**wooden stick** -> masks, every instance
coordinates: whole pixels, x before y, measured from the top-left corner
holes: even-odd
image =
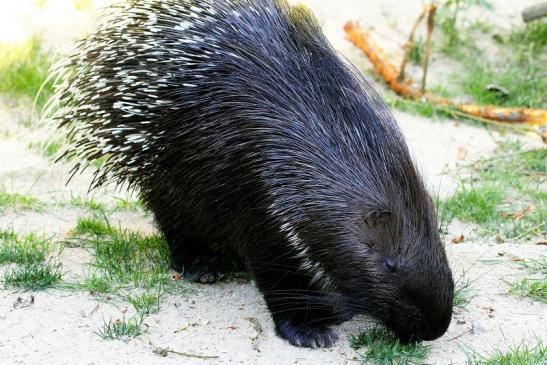
[[[398,73],[396,68],[388,59],[385,53],[371,38],[369,33],[364,30],[356,23],[352,22],[347,22],[344,28],[346,33],[351,41],[364,52],[372,63],[376,71],[383,79],[389,87],[402,97],[417,100],[424,98],[431,103],[443,106],[451,106],[466,114],[479,118],[513,124],[525,123],[531,125],[542,125],[547,124],[547,110],[543,109],[531,109],[523,107],[507,108],[490,105],[459,104],[445,98],[427,92],[423,93],[419,90],[407,84],[398,81]]]
[[[431,51],[432,35],[434,27],[434,22],[436,11],[436,5],[431,3],[428,9],[427,30],[427,38],[425,48],[425,53],[423,63],[423,70],[421,84],[421,90],[422,94],[425,93],[426,88],[426,84],[427,74],[430,56]]]
[[[404,47],[405,53],[400,67],[399,72],[397,79],[399,82],[403,82],[405,79],[405,68],[407,63],[410,56],[411,51],[414,44],[414,36],[416,32],[419,25],[420,25],[428,10],[429,5],[426,5],[416,20],[409,35],[406,43]]]

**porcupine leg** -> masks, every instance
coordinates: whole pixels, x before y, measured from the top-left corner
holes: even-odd
[[[153,189],[148,188],[142,192],[142,198],[148,208],[153,212],[156,224],[163,233],[166,239],[169,249],[172,261],[173,268],[183,274],[184,279],[194,282],[209,283],[216,281],[219,275],[219,273],[216,257],[208,244],[207,240],[200,236],[195,234],[191,222],[187,219],[186,215],[181,213],[181,208],[173,204],[173,198],[163,190]]]
[[[165,233],[169,247],[174,269],[178,271],[182,272],[184,279],[194,282],[207,283],[213,283],[219,276],[220,272],[214,254],[208,248],[207,244],[197,237],[187,236],[177,236]]]
[[[291,266],[288,261],[275,263],[275,261],[269,260],[264,265],[256,262],[250,265],[258,287],[263,294],[274,321],[276,330],[279,335],[289,341],[292,345],[313,348],[332,346],[339,337],[329,326],[336,323],[338,318],[334,313],[334,309],[330,302],[315,288],[311,285],[308,276],[298,273],[297,265]]]

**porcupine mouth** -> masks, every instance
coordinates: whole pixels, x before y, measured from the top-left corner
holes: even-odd
[[[420,310],[416,308],[410,312],[412,314],[401,315],[398,319],[393,318],[387,325],[403,343],[422,341],[432,341],[442,336],[447,330],[451,320],[452,312],[434,316],[436,318],[427,318],[421,314]]]

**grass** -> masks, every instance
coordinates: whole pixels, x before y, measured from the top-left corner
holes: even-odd
[[[49,137],[42,140],[29,143],[28,148],[36,151],[40,153],[44,156],[53,160],[57,158],[63,146],[67,143],[66,138],[62,135],[57,133]]]
[[[88,197],[84,196],[72,196],[70,200],[59,202],[59,206],[71,208],[74,207],[84,209],[88,211],[96,217],[104,217],[111,213],[123,211],[126,212],[136,212],[145,210],[142,202],[138,200],[133,200],[115,197],[115,200],[111,202],[104,202],[95,198],[92,196]],[[83,220],[77,224],[81,227],[77,229],[86,229],[79,225],[90,223],[93,225],[93,222],[89,222],[89,218],[82,218]],[[96,225],[104,225],[104,220],[100,219],[90,218],[94,220]],[[83,232],[86,233],[94,233],[92,232]]]
[[[519,143],[505,142],[500,144],[494,157],[480,160],[471,166],[467,166],[464,171],[470,175],[463,178],[455,194],[442,202],[439,208],[444,219],[450,220],[456,218],[462,221],[475,223],[480,225],[479,234],[495,235],[500,241],[530,238],[535,235],[547,235],[546,219],[547,215],[547,195],[541,185],[547,174],[547,150],[543,149],[533,150],[524,150]]]
[[[528,297],[532,299],[540,302],[547,303],[547,281],[545,278],[541,279],[535,279],[523,278],[516,282],[512,285],[511,292],[520,295]]]
[[[0,230],[0,265],[11,264],[15,264],[5,269],[0,278],[0,282],[4,288],[11,288],[29,290],[40,290],[48,288],[60,282],[62,276],[60,264],[54,263],[50,260],[46,262],[50,247],[50,241],[33,233],[21,237],[12,230]]]
[[[547,20],[541,20],[528,23],[523,27],[513,29],[509,35],[507,42],[513,47],[518,49],[524,45],[528,47],[535,54],[540,53],[547,45]]]
[[[167,244],[163,237],[157,234],[147,235],[111,226],[107,220],[94,217],[78,218],[76,226],[72,233],[73,239],[80,240],[94,252],[94,258],[90,264],[90,269],[82,282],[71,284],[70,288],[77,290],[86,290],[95,295],[109,294],[132,305],[140,316],[140,320],[120,321],[107,321],[97,333],[103,338],[127,340],[142,334],[141,326],[143,318],[148,315],[159,312],[161,301],[164,295],[175,292],[179,294],[191,293],[191,289],[185,282],[172,280],[170,270],[170,257]]]
[[[371,327],[363,330],[356,336],[350,336],[350,343],[351,347],[357,350],[362,348],[366,348],[366,352],[360,353],[362,364],[388,365],[397,364],[403,365],[422,364],[430,352],[430,347],[421,343],[417,343],[403,344],[388,330],[382,327]]]
[[[0,93],[5,93],[15,97],[27,97],[36,102],[37,106],[42,107],[53,93],[53,81],[46,82],[48,76],[51,63],[51,57],[49,53],[42,48],[39,38],[33,38],[23,43],[15,45],[4,44],[0,44],[0,54],[2,54],[0,61]]]
[[[519,263],[526,269],[527,276],[519,279],[511,285],[510,292],[514,294],[527,297],[538,302],[547,303],[547,258],[543,257],[539,259],[525,261]]]
[[[41,263],[45,261],[49,248],[49,241],[32,233],[21,237],[16,234],[13,230],[0,230],[0,265],[9,263],[20,264],[20,265],[29,264]]]
[[[22,106],[28,111],[20,120],[21,125],[27,127],[38,127],[51,130],[51,126],[43,125],[46,119],[40,119],[41,113],[54,92],[54,77],[52,77],[51,68],[54,62],[54,58],[51,52],[43,47],[41,40],[37,36],[26,41],[15,44],[0,44],[0,88],[0,93],[12,99],[23,102]],[[56,157],[67,142],[65,133],[51,132],[47,136],[31,142],[29,147],[50,158]],[[27,106],[29,101],[34,104]],[[40,121],[35,123],[36,119]]]
[[[453,302],[453,307],[461,309],[465,309],[474,297],[472,288],[471,287],[471,281],[463,275],[456,281],[455,286]]]
[[[49,288],[61,281],[62,276],[61,269],[61,265],[57,263],[46,262],[44,263],[34,263],[26,265],[13,267],[9,268],[5,271],[0,279],[0,282],[4,288],[31,290],[41,290]]]
[[[106,205],[92,198],[85,199],[79,196],[73,196],[68,204],[71,206],[86,209],[96,212],[102,213],[109,211]]]
[[[96,332],[102,339],[107,340],[119,340],[127,342],[131,339],[137,337],[141,335],[145,332],[146,328],[143,324],[143,318],[142,316],[138,318],[126,319],[125,318],[121,319],[104,321],[103,326]]]
[[[89,241],[95,253],[94,268],[100,272],[106,277],[122,284],[131,284],[137,287],[150,288],[160,284],[167,284],[169,277],[168,271],[170,266],[169,253],[164,238],[158,235],[144,235],[126,230],[111,229],[108,234],[94,237]]]
[[[159,312],[160,308],[160,302],[163,295],[163,289],[161,286],[156,289],[143,292],[139,294],[134,295],[130,295],[127,297],[127,301],[132,304],[136,311],[142,315],[147,315]]]
[[[545,276],[547,276],[547,257],[542,257],[538,259],[533,259],[520,262],[517,262],[530,274],[539,274]]]
[[[494,9],[488,0],[445,0],[440,4],[435,21],[437,29],[440,29],[442,36],[440,49],[445,53],[454,55],[459,53],[459,49],[466,40],[465,35],[462,31],[462,27],[460,21],[465,12],[470,9],[478,7],[489,10]]]
[[[470,221],[481,224],[490,221],[497,213],[497,207],[503,200],[503,190],[497,186],[484,186],[471,182],[469,185],[465,184],[460,187],[456,193],[444,203],[450,214],[464,221]]]
[[[479,20],[470,21],[467,15],[471,11],[475,12],[480,10],[493,11],[492,5],[487,0],[446,0],[440,2],[437,12],[433,48],[433,53],[440,53],[452,63],[456,63],[455,72],[449,77],[452,81],[449,86],[451,92],[450,99],[459,102],[507,107],[547,108],[547,80],[544,76],[547,72],[547,59],[545,50],[547,35],[547,21],[537,21],[521,27],[515,27],[509,31],[497,29],[489,23]],[[436,107],[428,103],[410,103],[403,101],[394,101],[391,106],[427,117],[446,117],[462,119],[460,114],[451,113],[446,108]],[[411,50],[410,58],[413,63],[421,63],[423,55],[423,43],[419,39]],[[431,81],[428,89],[434,93],[438,93]],[[419,75],[413,75],[416,80]],[[435,76],[428,79],[434,80]]]
[[[79,290],[84,290],[94,295],[101,295],[105,294],[110,293],[117,289],[109,279],[104,277],[94,272],[92,273],[87,273],[82,282],[68,284],[66,289]]]
[[[120,198],[118,198],[114,207],[115,210],[122,211],[134,211],[143,210],[144,208],[142,201],[138,200],[132,200]]]
[[[547,70],[540,60],[521,56],[516,56],[512,63],[502,58],[497,64],[488,63],[481,56],[467,59],[464,63],[465,71],[461,83],[463,92],[472,97],[474,102],[479,104],[512,107],[547,108],[547,97],[544,91],[547,87],[547,79],[543,76]],[[492,85],[499,90],[504,90],[503,92],[491,90]]]
[[[448,30],[441,26],[445,39],[457,40],[450,42],[445,42],[441,48],[442,52],[456,60],[464,67],[453,77],[461,88],[461,92],[478,104],[511,107],[547,108],[547,97],[544,91],[547,87],[547,80],[544,76],[547,71],[546,60],[542,55],[545,49],[547,34],[547,22],[543,21],[521,27],[513,28],[509,34],[494,34],[494,39],[502,39],[496,46],[496,57],[489,57],[483,40],[479,46],[476,42],[476,30],[487,34],[496,30],[475,22],[467,26],[460,25],[456,28]]]
[[[86,235],[86,234],[98,236],[108,235],[115,234],[113,229],[107,221],[95,218],[96,217],[79,217],[75,228],[72,234],[76,236],[81,235]]]
[[[409,58],[411,62],[417,65],[421,65],[423,61],[425,43],[422,37],[419,37],[413,42],[412,47],[410,50]]]
[[[40,210],[42,207],[42,203],[37,199],[33,197],[16,193],[9,193],[3,190],[0,190],[0,213],[4,212],[6,209],[10,208],[16,210]]]
[[[467,365],[542,365],[547,363],[547,348],[541,341],[537,345],[530,347],[523,343],[517,346],[512,347],[508,351],[504,352],[496,349],[491,355],[482,355],[475,352],[468,353]]]

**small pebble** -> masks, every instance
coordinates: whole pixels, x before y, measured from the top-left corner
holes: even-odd
[[[471,333],[474,334],[481,334],[485,332],[485,329],[483,325],[479,322],[474,322],[472,326]]]

